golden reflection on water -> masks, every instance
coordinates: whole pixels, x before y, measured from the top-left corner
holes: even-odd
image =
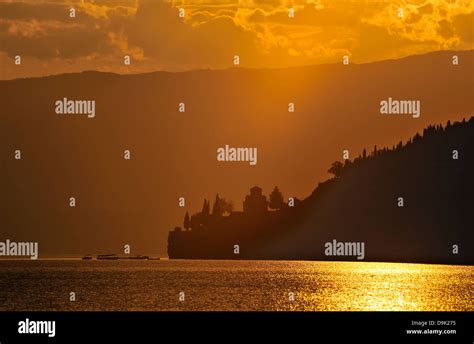
[[[320,287],[312,293],[303,290],[298,296],[304,298],[305,309],[309,310],[342,311],[447,311],[474,310],[474,268],[470,266],[459,266],[395,263],[343,262],[321,262],[312,266],[314,283]],[[325,272],[327,276],[321,276],[321,272]]]
[[[317,311],[474,311],[474,266],[464,266],[358,262],[266,261],[182,260],[144,261],[125,260],[109,261],[27,260],[23,261],[0,261],[0,310],[52,310],[75,311],[95,310],[178,311],[272,311],[276,310]],[[76,290],[81,296],[81,302],[70,302],[64,296],[64,290]],[[176,294],[180,291],[186,291],[186,301],[180,303]]]

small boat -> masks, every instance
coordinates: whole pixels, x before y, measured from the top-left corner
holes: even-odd
[[[97,255],[97,259],[100,260],[117,260],[120,258],[117,255],[113,254],[104,254],[100,255]]]
[[[137,255],[135,256],[130,256],[129,259],[140,260],[146,260],[150,258],[147,256],[141,255]]]
[[[92,255],[88,254],[82,257],[83,260],[92,260],[93,256],[92,258]]]

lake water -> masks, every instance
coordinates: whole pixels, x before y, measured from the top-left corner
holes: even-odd
[[[56,260],[1,260],[0,265],[0,310],[126,310],[149,311],[172,310],[257,310],[368,311],[375,310],[474,311],[474,266],[440,265],[356,262],[259,261],[205,261],[183,260],[142,261],[130,260],[108,261]],[[76,292],[76,302],[69,301],[70,292]],[[184,292],[184,302],[179,301],[179,292]]]

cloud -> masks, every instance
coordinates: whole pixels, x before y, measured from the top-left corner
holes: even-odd
[[[472,29],[472,22],[468,25],[460,25],[459,30],[453,31],[451,26],[454,18],[465,15],[472,20],[472,15],[474,10],[474,3],[470,1],[460,0],[428,0],[421,4],[407,4],[401,7],[394,3],[388,4],[380,11],[376,15],[364,17],[362,22],[380,27],[387,27],[391,37],[396,37],[414,42],[418,42],[419,45],[427,45],[439,49],[454,49],[459,45],[461,41],[465,41]],[[399,18],[398,11],[403,8],[403,17]]]
[[[158,64],[167,65],[173,68],[204,68],[209,67],[220,68],[230,66],[234,55],[241,55],[243,61],[256,57],[257,53],[256,37],[254,33],[234,23],[234,18],[228,15],[216,15],[212,16],[204,12],[200,12],[193,19],[193,24],[186,21],[179,17],[177,9],[164,2],[156,1],[142,1],[137,10],[134,23],[129,29],[129,39],[132,44],[143,48],[145,55],[156,60]]]
[[[2,51],[10,56],[19,55],[43,59],[57,58],[72,59],[92,55],[105,55],[119,52],[123,46],[110,38],[110,31],[116,29],[119,33],[128,17],[132,17],[133,12],[121,6],[109,7],[98,6],[92,3],[76,4],[76,18],[69,17],[71,5],[63,3],[41,3],[19,2],[8,3],[0,2],[0,17],[0,46]]]
[[[176,70],[231,67],[233,55],[239,55],[243,67],[280,67],[341,61],[342,55],[349,54],[353,63],[400,57],[411,54],[443,49],[473,49],[473,23],[474,3],[469,0],[426,0],[415,2],[356,0],[173,0],[107,0],[81,1],[51,0],[43,2],[33,1],[0,1],[0,54],[11,58],[17,54],[41,61],[45,65],[64,66],[59,61],[78,64],[87,69],[124,69],[119,63],[125,54],[131,55],[135,63],[126,70],[134,72],[159,69]],[[76,18],[68,18],[71,5],[77,10]],[[295,18],[288,18],[288,7],[295,8]],[[185,19],[178,16],[178,8],[185,8]],[[405,11],[402,19],[397,15],[400,7]]]
[[[461,41],[471,48],[474,42],[474,10],[469,13],[463,14],[459,14],[452,17],[452,24],[454,29],[456,33],[460,37]]]
[[[322,26],[352,26],[358,24],[360,18],[365,8],[353,3],[348,3],[345,6],[337,7],[337,3],[335,3],[322,6],[314,4],[307,4],[303,6],[295,8],[295,14],[294,18],[289,18],[287,8],[272,12],[266,16],[265,21],[283,23],[288,25]]]
[[[280,0],[253,0],[253,3],[258,6],[262,6],[260,5],[266,6],[277,7],[281,5],[282,1]]]
[[[92,29],[84,28],[77,26],[66,27],[60,26],[54,23],[43,24],[40,26],[35,22],[18,22],[10,25],[7,34],[3,33],[0,34],[0,44],[3,50],[11,56],[18,54],[24,56],[28,56],[45,59],[56,57],[60,57],[66,59],[71,59],[86,55],[106,53],[110,48],[108,40],[102,33]]]

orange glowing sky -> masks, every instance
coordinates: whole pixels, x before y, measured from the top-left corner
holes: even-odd
[[[214,69],[232,67],[233,55],[240,55],[240,67],[264,68],[340,62],[345,54],[351,57],[351,62],[360,63],[395,58],[438,50],[469,50],[474,48],[474,2],[470,0],[383,1],[361,0],[200,0],[165,1],[161,0],[32,1],[0,0],[0,79],[35,76],[87,70],[111,71],[120,73],[162,70],[175,71],[208,68]],[[126,67],[123,63],[124,54],[132,56],[132,64]],[[13,62],[16,55],[22,56],[22,66],[16,66]],[[77,9],[76,18],[69,18],[70,7]],[[295,10],[294,19],[288,16],[289,7]],[[184,9],[184,18],[179,17],[179,8]],[[403,18],[399,16],[399,9],[403,9]]]

